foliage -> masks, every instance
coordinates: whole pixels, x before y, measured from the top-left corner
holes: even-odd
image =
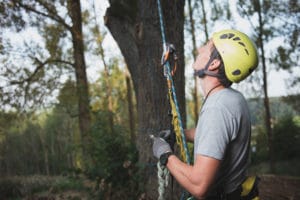
[[[300,113],[295,107],[297,103],[297,98],[288,98],[274,97],[270,99],[270,108],[273,114],[272,122],[274,134],[273,140],[274,142],[274,150],[279,152],[279,154],[275,153],[275,160],[280,161],[278,160],[286,159],[279,155],[283,153],[280,153],[282,151],[281,142],[288,140],[288,138],[280,139],[288,135],[293,138],[294,137],[298,138],[296,128],[300,126],[297,120]],[[253,126],[252,135],[253,136],[252,141],[253,152],[251,156],[253,165],[257,163],[267,161],[268,149],[267,145],[268,143],[268,138],[266,134],[265,128],[263,126],[263,100],[259,98],[252,98],[248,100],[248,104],[250,109],[252,125]],[[294,142],[297,142],[296,138]],[[287,152],[284,153],[288,154]]]
[[[115,187],[121,187],[130,183],[131,179],[134,175],[132,171],[135,167],[134,166],[137,161],[137,152],[135,148],[130,144],[128,136],[126,139],[126,133],[125,129],[121,126],[114,126],[113,132],[111,132],[107,122],[107,113],[102,111],[95,114],[95,122],[92,128],[91,135],[91,143],[89,149],[93,160],[93,164],[88,171],[89,176],[94,178],[103,179],[107,182],[112,184],[114,188]]]
[[[287,115],[299,115],[300,113],[297,109],[298,108],[295,108],[297,104],[297,100],[296,95],[293,101],[291,98],[290,101],[286,100],[287,98],[276,97],[272,97],[269,99],[270,105],[270,109],[272,113],[273,117],[273,120],[277,120]],[[260,125],[262,124],[264,113],[263,102],[263,98],[251,98],[247,100],[251,115],[251,121],[253,126]]]
[[[274,129],[274,152],[276,155],[277,160],[282,160],[298,158],[299,160],[300,150],[300,126],[296,124],[297,123],[293,120],[293,116],[289,115],[280,120],[279,122],[275,124]]]
[[[258,126],[252,131],[252,147],[251,160],[252,164],[255,164],[268,160],[268,140],[267,135],[265,129],[262,125]]]
[[[108,64],[109,72],[109,83],[105,79],[105,71],[101,71],[100,77],[95,83],[91,84],[90,92],[91,94],[91,100],[92,112],[96,112],[100,110],[108,110],[109,108],[107,107],[108,103],[107,92],[107,88],[109,87],[111,88],[112,110],[114,113],[114,121],[118,124],[128,124],[128,111],[127,106],[126,91],[125,74],[123,69],[119,65],[118,60],[114,59]]]
[[[2,46],[0,59],[3,64],[3,68],[1,68],[0,74],[3,84],[0,88],[1,92],[0,94],[1,106],[5,108],[13,108],[17,110],[23,110],[36,109],[42,106],[47,106],[56,99],[48,96],[58,89],[61,84],[60,78],[64,75],[74,71],[72,61],[70,47],[67,41],[70,41],[70,34],[66,35],[66,28],[62,25],[62,21],[55,21],[60,17],[55,6],[63,7],[64,2],[54,1],[56,2],[30,1],[3,1],[1,5],[0,15],[3,17],[3,28],[7,33],[3,35],[2,42],[0,42]],[[35,34],[35,37],[23,37],[29,29],[32,35]],[[7,35],[15,35],[14,29],[19,31],[14,37],[7,37]],[[22,38],[18,43],[17,37]]]
[[[300,161],[299,159],[300,149],[300,127],[296,120],[290,114],[281,118],[276,121],[273,129],[274,133],[273,141],[274,147],[275,160],[278,162],[279,161],[291,160],[295,159]],[[267,153],[268,155],[268,150],[267,145],[268,141],[264,128],[258,125],[254,132],[255,150],[252,154],[252,160],[254,164],[268,160]]]
[[[7,175],[29,175],[37,173],[50,175],[69,174],[75,173],[77,174],[84,173],[88,174],[89,178],[110,186],[114,189],[118,188],[119,193],[113,194],[125,196],[130,194],[134,196],[137,194],[129,191],[135,190],[138,178],[136,174],[136,170],[137,152],[128,132],[128,119],[126,114],[126,97],[125,80],[119,77],[125,77],[123,73],[116,64],[111,67],[111,83],[113,87],[113,109],[114,113],[110,113],[105,106],[105,96],[102,91],[105,86],[106,82],[100,78],[98,84],[92,85],[91,90],[96,96],[92,95],[93,115],[93,126],[90,133],[90,142],[87,147],[88,153],[92,158],[92,164],[88,165],[86,171],[82,171],[82,164],[86,155],[82,154],[82,147],[81,139],[78,128],[78,115],[77,96],[74,92],[76,86],[74,81],[68,79],[61,89],[57,98],[58,102],[51,110],[45,111],[38,114],[31,113],[27,115],[19,115],[13,112],[1,112],[0,116],[1,128],[1,144],[0,149],[1,159],[0,174]],[[70,187],[81,187],[75,181],[73,185],[67,180],[64,182],[60,182],[53,186],[53,190],[59,190]],[[108,117],[111,114],[115,119],[113,131],[109,128]],[[107,188],[98,194],[106,193]]]
[[[0,13],[2,17],[0,21],[1,28],[2,27],[7,27],[5,26],[12,27],[13,27],[15,31],[21,31],[24,27],[26,23],[22,17],[22,13],[20,12],[20,8],[14,6],[14,3],[11,1],[5,0],[0,2]]]
[[[39,193],[52,193],[47,195],[49,197],[55,194],[60,193],[64,191],[70,190],[75,191],[81,191],[92,190],[89,185],[85,185],[82,183],[86,180],[82,178],[65,177],[61,176],[50,176],[35,175],[31,176],[5,177],[0,180],[0,195],[2,199],[12,199],[25,198],[29,196],[33,198],[35,196]]]
[[[288,84],[295,87],[299,82],[298,77],[293,74],[294,70],[299,66],[298,59],[299,61],[299,23],[298,23],[300,16],[299,7],[299,1],[292,0],[284,1],[281,0],[273,1],[266,0],[262,1],[257,0],[253,1],[238,0],[237,8],[242,17],[247,18],[251,24],[252,28],[255,32],[254,37],[257,38],[256,44],[260,48],[259,35],[261,34],[265,48],[262,50],[269,68],[278,70],[281,69],[291,72]],[[257,16],[260,11],[262,16],[261,24],[259,26],[258,24]],[[259,62],[262,63],[263,59]]]
[[[39,125],[26,120],[23,122],[21,121],[25,118],[16,116],[17,117],[10,122],[15,125],[15,127],[11,127],[3,131],[4,138],[1,142],[0,150],[1,154],[1,164],[0,173],[12,175],[17,174],[27,174],[40,173],[44,170],[41,167],[42,158],[40,150],[41,144],[39,139],[39,135],[41,131],[41,127]]]
[[[291,105],[296,112],[300,113],[300,94],[295,94],[297,95],[289,95],[285,97],[282,98],[284,102],[285,102]]]
[[[73,190],[80,191],[85,189],[81,179],[77,178],[69,177],[65,177],[67,178],[62,178],[54,181],[52,184],[52,191],[55,192],[63,191],[68,190]]]

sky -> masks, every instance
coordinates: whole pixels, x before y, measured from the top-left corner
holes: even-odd
[[[114,57],[122,57],[120,52],[118,46],[114,40],[106,27],[104,26],[103,17],[105,14],[106,9],[109,5],[108,0],[103,0],[99,1],[94,1],[96,5],[95,6],[98,11],[99,24],[101,24],[101,29],[107,33],[104,42],[105,54],[107,55],[107,59],[110,59]],[[281,96],[285,96],[290,94],[285,85],[285,80],[289,78],[289,73],[285,71],[281,70],[282,71],[268,71],[268,82],[269,80],[268,88],[268,92],[270,97]],[[88,78],[90,82],[94,82],[98,77],[99,73],[101,69],[101,61],[92,59],[87,59],[87,65],[92,66],[87,69]],[[22,39],[30,37],[32,39],[39,40],[40,35],[34,30],[25,30],[22,34],[8,33],[13,40],[16,45],[21,43]],[[236,5],[231,3],[231,9],[236,20],[236,24],[243,32],[247,33],[251,32],[250,26],[247,21],[243,19],[237,14],[236,9],[233,5]],[[186,64],[186,71],[185,75],[187,80],[192,80],[193,71],[191,66],[192,64],[191,62]],[[217,31],[226,28],[230,28],[225,24],[217,24],[217,28],[213,28],[213,31]],[[246,86],[242,82],[241,85],[233,85],[233,87],[239,90],[243,90]],[[87,7],[87,4],[83,3],[83,7]],[[259,69],[256,73],[262,73]],[[296,73],[300,74],[300,69]],[[188,52],[187,48],[184,52]],[[81,2],[86,2],[85,0]],[[252,95],[247,95],[250,97]],[[213,33],[209,33],[210,35]],[[261,67],[261,65],[258,66]]]

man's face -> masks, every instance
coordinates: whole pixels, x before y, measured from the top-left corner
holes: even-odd
[[[193,69],[196,70],[204,69],[205,66],[209,60],[214,46],[212,40],[209,40],[206,44],[198,48],[198,54],[196,59],[193,65]]]

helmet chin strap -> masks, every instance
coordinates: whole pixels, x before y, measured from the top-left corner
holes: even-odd
[[[216,78],[220,77],[220,75],[216,73],[209,71],[205,69],[200,69],[202,70],[195,70],[194,75],[200,77],[198,78],[203,78],[207,75],[213,77],[218,77]]]
[[[204,68],[205,69],[196,70],[194,71],[194,75],[199,77],[200,78],[204,78],[206,75],[214,77],[220,77],[220,75],[216,73],[209,71],[208,68],[212,61],[216,58],[218,54],[217,49],[213,49],[215,50],[212,53],[212,55],[207,63]]]
[[[198,76],[199,78],[203,78],[205,75],[205,71],[207,70],[203,69],[200,69],[202,70],[195,70],[194,72],[194,76]]]

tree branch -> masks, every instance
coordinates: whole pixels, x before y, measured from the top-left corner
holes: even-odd
[[[37,1],[40,5],[44,7],[49,13],[49,14],[39,11],[38,10],[34,8],[29,5],[23,4],[22,2],[18,2],[17,5],[22,8],[28,11],[35,13],[35,14],[43,16],[53,20],[61,24],[67,28],[70,32],[72,29],[72,27],[67,24],[56,12],[54,12],[48,7],[44,4],[39,1]],[[51,14],[53,15],[50,15]]]
[[[22,84],[26,82],[32,82],[32,81],[35,76],[40,70],[44,68],[45,65],[52,63],[59,63],[71,65],[73,68],[74,66],[74,64],[70,62],[58,59],[50,60],[52,59],[47,59],[46,61],[42,62],[37,58],[34,58],[35,62],[39,64],[37,66],[31,75],[25,79],[21,80],[14,80],[10,81],[10,84],[13,85],[18,85]]]

